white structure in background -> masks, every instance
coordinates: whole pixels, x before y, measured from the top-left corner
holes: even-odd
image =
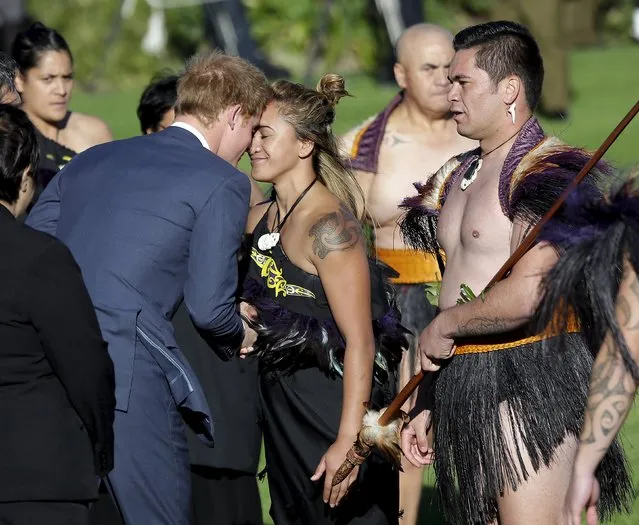
[[[386,26],[387,32],[392,45],[395,46],[399,38],[405,29],[399,0],[375,0],[378,11],[381,13]]]
[[[147,54],[159,56],[165,52],[168,39],[168,35],[166,27],[165,14],[166,9],[191,6],[214,2],[223,0],[144,0],[151,8],[151,14],[148,20],[147,26],[147,30],[141,42],[141,49]],[[123,0],[121,11],[122,19],[129,19],[134,13],[137,0]]]

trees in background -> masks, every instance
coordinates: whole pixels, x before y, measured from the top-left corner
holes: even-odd
[[[141,46],[152,10],[145,0],[137,0],[132,11],[122,16],[122,0],[26,0],[29,15],[59,30],[68,41],[74,54],[77,78],[84,87],[123,87],[142,84],[155,72],[164,68],[179,69],[184,59],[196,51],[208,45],[205,39],[201,6],[193,5],[165,10],[165,18],[168,37],[165,55],[157,56],[145,53]],[[370,73],[375,67],[376,36],[368,22],[370,0],[327,0],[244,0],[250,16],[254,36],[274,62],[284,65],[301,78],[308,68],[309,54],[316,52],[319,26],[321,43],[321,69],[337,69],[342,72],[357,72]],[[472,22],[487,19],[493,0],[423,0],[428,20],[445,26],[454,31]],[[630,23],[633,0],[600,0],[600,6],[605,12],[600,21],[605,40],[630,38]]]

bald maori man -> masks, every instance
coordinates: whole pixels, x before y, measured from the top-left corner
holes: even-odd
[[[475,148],[477,143],[459,135],[451,115],[447,98],[450,87],[448,68],[454,54],[451,34],[439,26],[428,24],[416,24],[407,29],[397,42],[396,51],[395,78],[401,90],[383,111],[346,134],[343,141],[365,195],[367,207],[373,223],[377,257],[400,273],[399,277],[393,280],[396,287],[398,304],[402,314],[402,324],[418,336],[435,315],[435,307],[426,302],[426,284],[441,281],[441,273],[435,257],[407,249],[400,236],[397,224],[401,211],[398,206],[404,198],[414,193],[413,183],[425,173],[433,173],[450,157]],[[400,480],[400,508],[404,511],[402,524],[414,525],[417,521],[423,471],[406,462]],[[402,388],[419,367],[415,338],[411,338],[410,347],[402,362],[399,381]],[[411,407],[410,400],[404,410]]]

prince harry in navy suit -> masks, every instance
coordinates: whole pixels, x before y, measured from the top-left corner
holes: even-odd
[[[115,467],[107,479],[126,525],[188,525],[191,489],[185,421],[207,442],[213,443],[211,416],[200,384],[176,342],[171,319],[182,301],[205,341],[226,360],[235,356],[241,346],[251,346],[255,336],[238,314],[235,296],[238,284],[237,256],[249,206],[250,182],[235,166],[251,141],[253,131],[271,94],[265,75],[242,59],[214,52],[192,58],[178,84],[175,123],[162,132],[97,146],[75,157],[48,185],[27,219],[29,225],[57,236],[69,247],[80,266],[116,369]]]

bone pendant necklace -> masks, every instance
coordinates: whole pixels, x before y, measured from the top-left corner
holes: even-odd
[[[258,240],[258,248],[262,251],[266,251],[270,250],[278,244],[280,235],[279,232],[273,232],[271,233],[267,233],[261,236]]]
[[[274,227],[272,232],[268,232],[260,236],[258,240],[258,248],[262,251],[267,251],[271,250],[279,243],[280,237],[280,232],[286,221],[295,208],[316,182],[318,178],[315,178],[303,192],[299,196],[280,222],[280,215],[279,206],[277,209]]]
[[[463,192],[473,183],[476,178],[478,173],[481,168],[483,161],[482,157],[474,160],[466,171],[461,181],[460,187]]]
[[[483,163],[483,159],[504,145],[517,135],[522,130],[520,129],[503,142],[488,152],[480,156],[472,161],[463,176],[460,185],[460,189],[464,191],[475,181]]]

